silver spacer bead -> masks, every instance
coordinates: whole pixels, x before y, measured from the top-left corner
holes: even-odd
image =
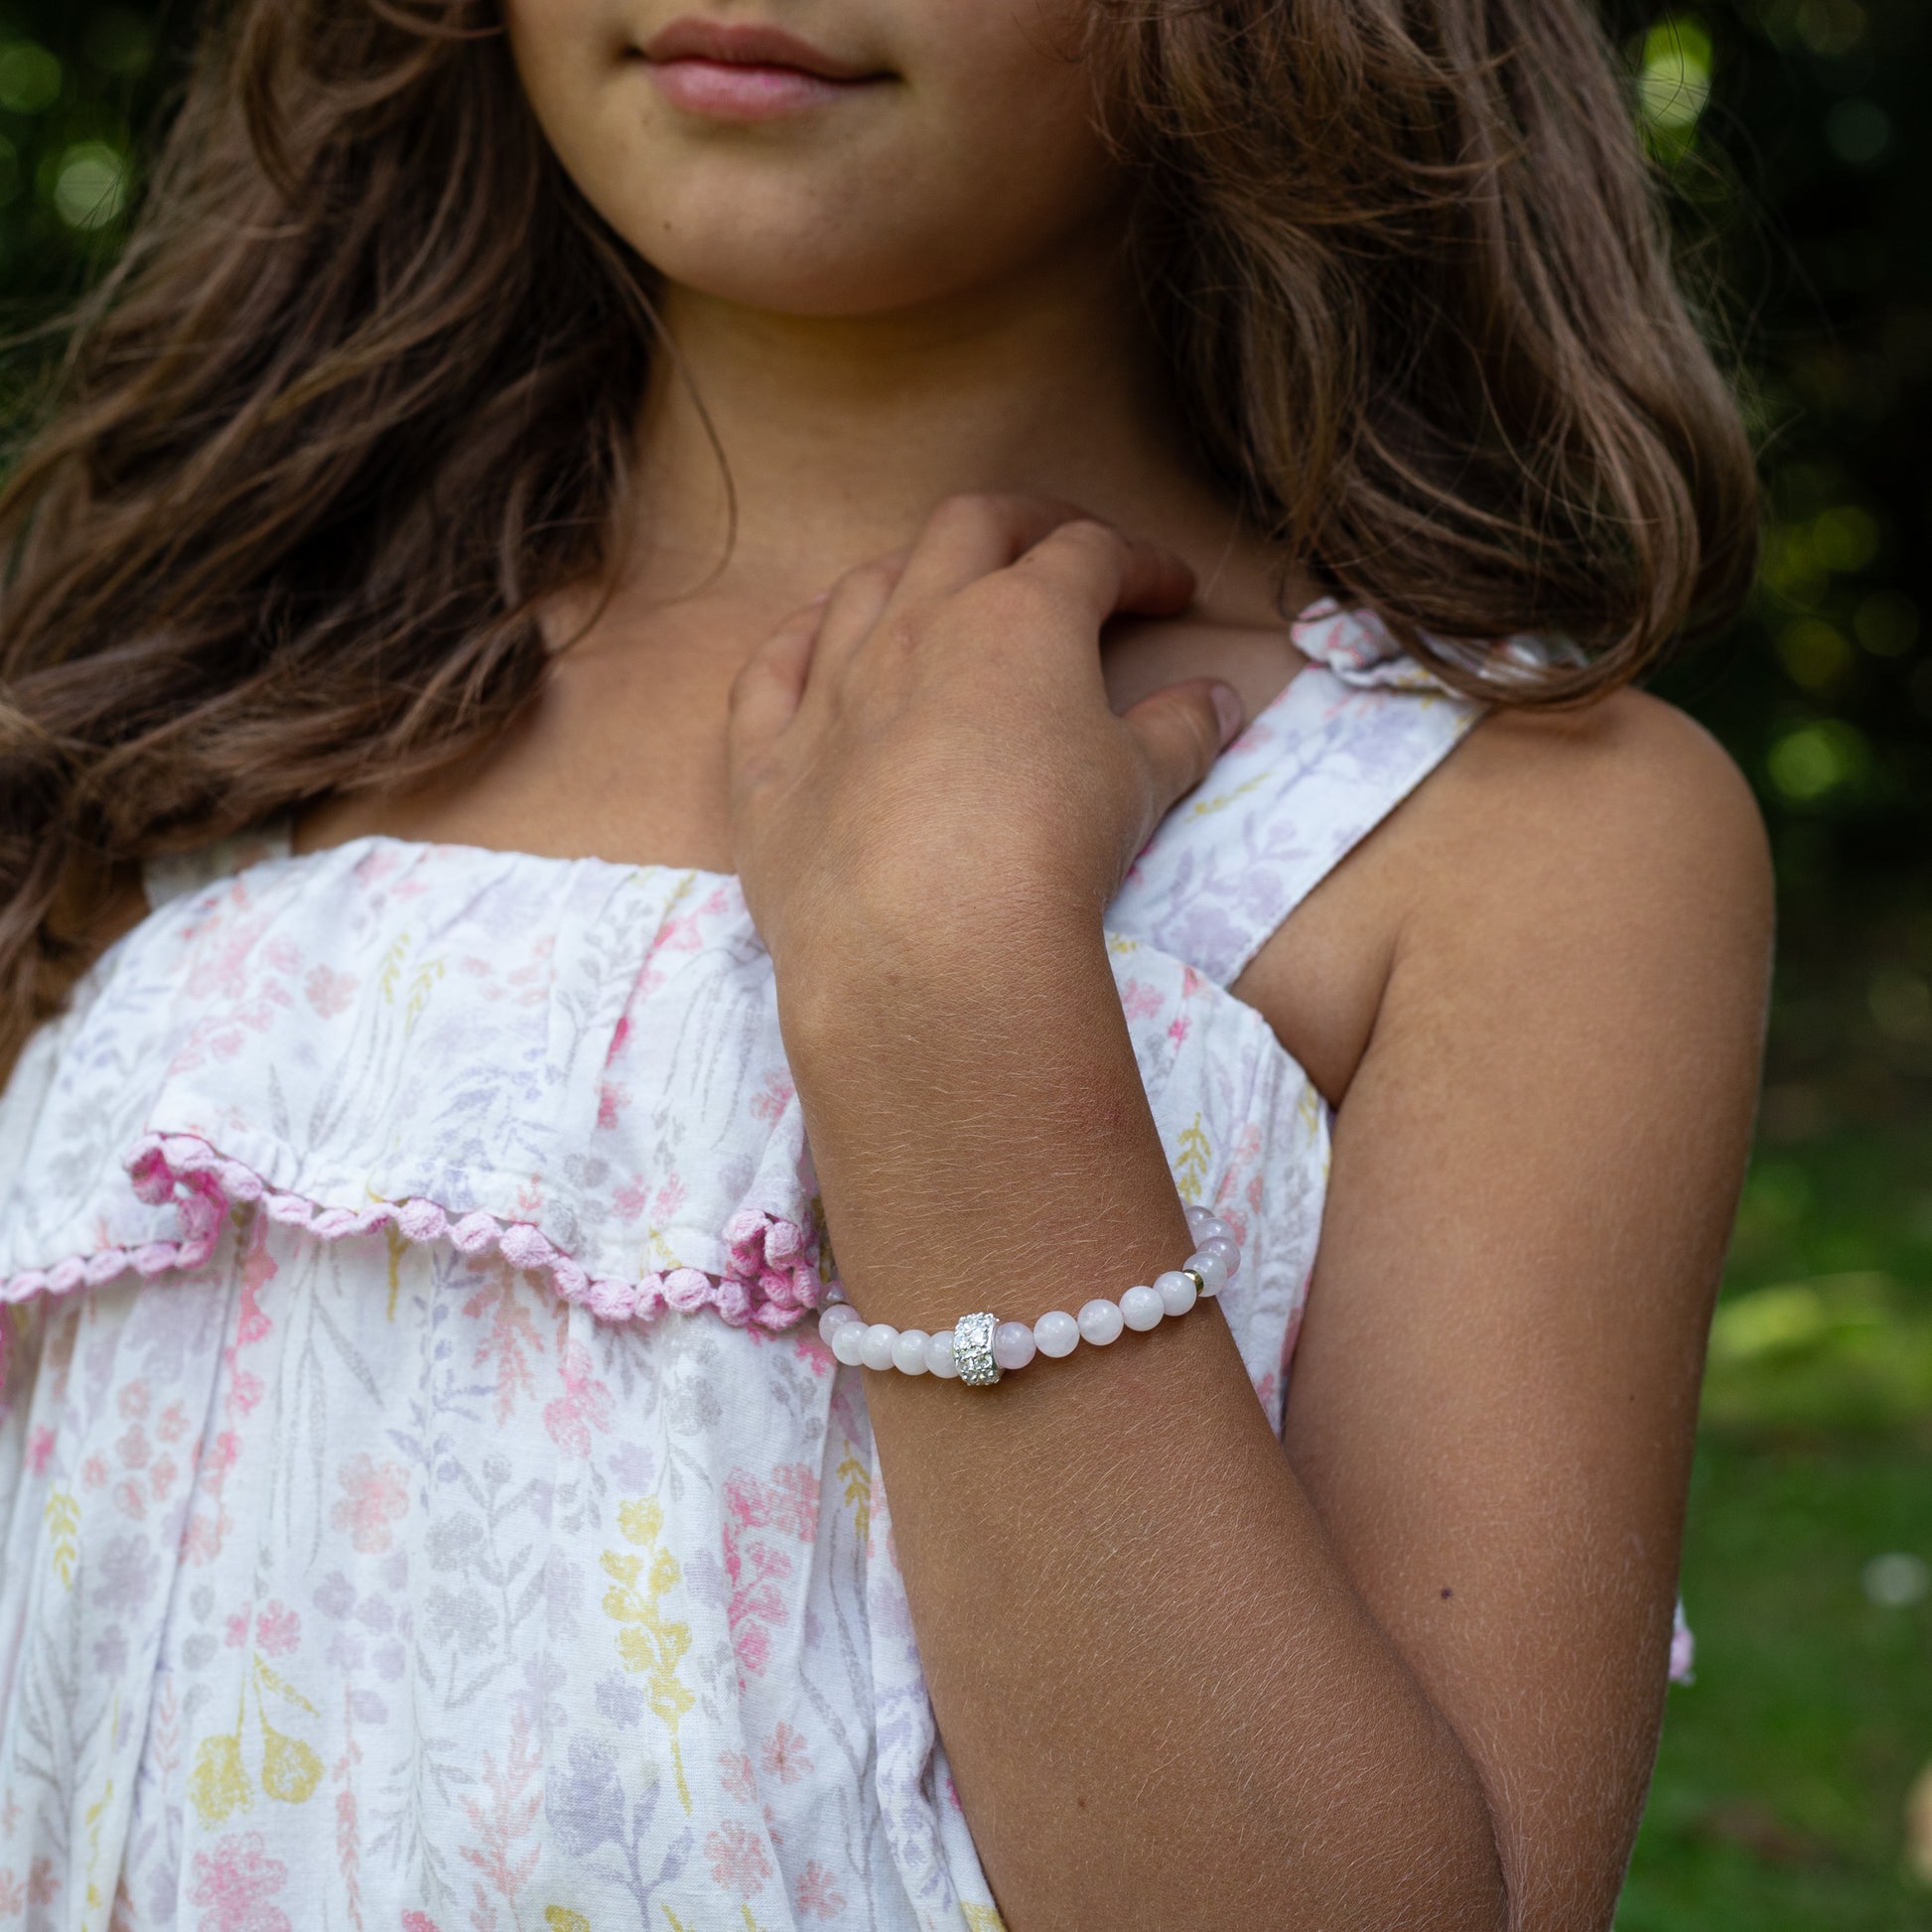
[[[954,1358],[960,1381],[971,1386],[987,1386],[1001,1380],[1002,1371],[993,1355],[993,1339],[998,1317],[992,1311],[977,1311],[960,1317],[953,1330]]]

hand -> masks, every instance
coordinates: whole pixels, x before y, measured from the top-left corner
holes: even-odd
[[[1101,626],[1115,615],[1173,616],[1192,595],[1193,575],[1177,557],[1055,501],[973,495],[943,502],[910,549],[846,573],[825,596],[786,621],[747,664],[733,691],[730,733],[732,847],[754,921],[779,964],[929,930],[944,944],[977,931],[994,943],[1042,922],[1098,921],[1134,857],[1173,804],[1201,779],[1242,721],[1239,697],[1205,677],[1166,687],[1117,717],[1108,706],[1097,645]]]

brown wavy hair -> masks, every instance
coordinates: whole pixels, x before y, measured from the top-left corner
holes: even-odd
[[[42,418],[0,494],[0,1068],[63,995],[107,883],[129,864],[343,790],[406,783],[496,734],[540,684],[547,658],[533,613],[555,591],[609,577],[653,341],[649,270],[585,204],[552,156],[523,100],[492,0],[233,0],[213,14],[126,249],[76,317]],[[1575,703],[1633,679],[1679,634],[1728,616],[1749,580],[1757,535],[1753,462],[1731,398],[1678,292],[1625,82],[1584,0],[1094,0],[1092,50],[1102,121],[1143,184],[1136,261],[1203,459],[1290,564],[1385,618],[1451,684],[1511,703]],[[1576,652],[1499,688],[1465,640],[1560,632]]]

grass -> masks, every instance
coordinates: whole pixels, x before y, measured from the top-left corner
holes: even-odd
[[[1699,1640],[1697,1682],[1672,1691],[1652,1798],[1617,1920],[1618,1932],[1932,1932],[1932,1888],[1907,1867],[1906,1792],[1932,1762],[1932,1593],[1894,1602],[1866,1566],[1888,1553],[1932,1563],[1932,1122],[1897,1118],[1881,1126],[1820,1122],[1801,1094],[1783,1103],[1804,1130],[1768,1146],[1753,1167],[1716,1327],[1685,1558],[1684,1598]]]

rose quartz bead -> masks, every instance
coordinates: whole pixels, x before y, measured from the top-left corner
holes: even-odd
[[[1063,1311],[1054,1311],[1040,1316],[1034,1324],[1033,1333],[1039,1353],[1049,1358],[1062,1358],[1074,1351],[1080,1339],[1079,1325],[1071,1314]]]
[[[861,1344],[861,1358],[867,1367],[877,1370],[886,1370],[894,1367],[894,1349],[898,1337],[898,1330],[891,1324],[881,1322],[872,1324],[865,1329]]]
[[[902,1373],[917,1375],[927,1373],[926,1348],[929,1338],[927,1331],[915,1327],[900,1330],[893,1350],[893,1366]]]
[[[1209,1213],[1198,1226],[1190,1225],[1190,1234],[1197,1246],[1205,1244],[1209,1239],[1221,1239],[1236,1243],[1235,1231],[1231,1225],[1216,1215]]]
[[[958,1371],[954,1358],[952,1330],[935,1331],[930,1335],[926,1344],[926,1361],[928,1372],[942,1379],[957,1377]]]
[[[1232,1240],[1225,1237],[1213,1236],[1200,1241],[1195,1253],[1216,1255],[1225,1263],[1227,1279],[1232,1279],[1239,1271],[1239,1248]]]
[[[1126,1327],[1145,1333],[1158,1326],[1166,1314],[1162,1299],[1152,1286],[1138,1285],[1126,1290],[1119,1302],[1121,1316]]]
[[[862,1364],[862,1352],[866,1327],[862,1320],[854,1320],[837,1325],[832,1336],[831,1347],[836,1359],[844,1365],[857,1367]]]
[[[859,1319],[855,1311],[848,1304],[832,1303],[820,1312],[818,1327],[819,1335],[828,1347],[832,1344],[835,1332],[839,1327]]]
[[[1200,1276],[1205,1292],[1210,1295],[1217,1294],[1228,1280],[1228,1270],[1225,1262],[1219,1254],[1196,1251],[1182,1266]]]
[[[1210,1208],[1197,1204],[1188,1204],[1185,1211],[1190,1237],[1197,1241],[1205,1238],[1212,1230],[1207,1224],[1217,1219]]]
[[[1025,1323],[1010,1321],[998,1324],[993,1337],[993,1353],[996,1364],[1004,1371],[1019,1370],[1028,1365],[1035,1356],[1036,1345],[1033,1329]]]
[[[1161,1299],[1164,1312],[1168,1317],[1177,1317],[1189,1311],[1196,1302],[1197,1292],[1194,1282],[1179,1271],[1168,1271],[1159,1276],[1152,1286]]]
[[[1120,1307],[1112,1301],[1097,1298],[1086,1303],[1078,1312],[1077,1320],[1081,1336],[1093,1345],[1106,1345],[1116,1340],[1123,1331],[1124,1322]]]

